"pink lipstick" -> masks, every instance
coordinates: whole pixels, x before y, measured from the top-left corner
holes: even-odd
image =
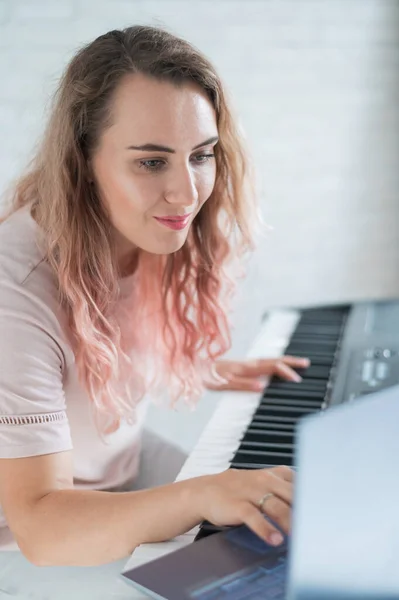
[[[171,229],[176,230],[180,230],[184,229],[187,225],[189,221],[191,213],[182,217],[169,217],[165,218],[159,217],[154,217],[159,223]]]

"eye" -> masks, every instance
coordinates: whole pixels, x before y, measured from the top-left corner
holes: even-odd
[[[163,161],[156,159],[150,159],[148,160],[141,160],[139,166],[139,168],[143,168],[148,171],[152,171],[153,172],[158,171],[163,167],[164,163]]]
[[[198,164],[202,164],[206,163],[212,158],[215,156],[213,153],[209,153],[211,154],[204,154],[198,155],[194,157],[196,162],[198,162]]]
[[[145,160],[139,160],[139,168],[143,168],[147,171],[154,172],[160,171],[165,165],[165,161],[158,159],[149,159]],[[212,152],[208,154],[203,154],[197,155],[192,159],[199,165],[204,164],[211,160],[215,156]]]

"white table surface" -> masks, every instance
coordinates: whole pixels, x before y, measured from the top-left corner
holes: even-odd
[[[31,600],[87,600],[148,600],[148,596],[143,595],[121,577],[121,572],[127,570],[131,558],[127,557],[118,561],[95,567],[38,567],[30,563],[19,550],[8,529],[0,532],[0,541],[2,549],[8,549],[0,551],[0,599]]]

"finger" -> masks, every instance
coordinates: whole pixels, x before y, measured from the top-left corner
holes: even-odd
[[[275,365],[275,375],[279,377],[284,380],[289,381],[297,382],[298,383],[302,381],[302,379],[299,374],[287,365],[279,361]]]
[[[280,465],[269,470],[282,479],[291,483],[295,482],[294,481],[295,475],[295,471],[288,466],[284,465]]]
[[[226,384],[222,383],[213,386],[215,389],[223,391],[224,390],[251,391],[256,391],[261,392],[265,387],[265,383],[255,378],[249,378],[237,376],[232,376]],[[212,387],[209,384],[208,387]]]
[[[293,486],[292,482],[280,476],[280,473],[284,472],[282,467],[280,467],[280,471],[275,472],[275,468],[271,469],[261,469],[259,472],[258,484],[257,489],[257,494],[259,494],[259,490],[266,490],[262,493],[270,492],[281,499],[288,505],[292,505],[293,501]],[[254,502],[256,503],[257,499],[253,498]]]
[[[263,513],[270,517],[276,524],[280,526],[283,531],[287,534],[289,534],[291,530],[291,506],[279,498],[274,495],[267,498],[263,504],[261,509]]]
[[[283,537],[276,527],[275,528],[272,524],[265,520],[258,508],[247,502],[242,502],[237,507],[239,520],[252,530],[256,534],[268,543],[274,546],[280,545],[283,541]]]
[[[230,381],[227,385],[228,389],[231,389],[247,391],[263,391],[266,385],[265,382],[253,377],[247,377],[233,376]]]
[[[311,362],[308,358],[304,357],[300,357],[289,355],[284,355],[286,356],[282,356],[280,360],[284,363],[294,368],[306,368],[310,366]]]
[[[306,368],[310,366],[310,361],[306,358],[287,355],[280,358],[266,359],[255,359],[246,361],[236,366],[235,374],[239,376],[254,377],[271,375],[275,373],[276,364],[284,364],[290,367],[300,369]]]
[[[235,375],[237,376],[250,377],[267,376],[273,373],[276,359],[253,359],[241,362],[235,368]]]

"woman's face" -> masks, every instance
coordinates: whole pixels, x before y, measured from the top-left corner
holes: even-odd
[[[215,184],[216,168],[213,153],[218,133],[214,108],[204,92],[194,84],[186,84],[180,87],[136,74],[124,79],[116,92],[112,107],[112,125],[104,131],[91,162],[95,182],[109,210],[114,228],[121,267],[131,259],[135,249],[140,248],[155,254],[169,254],[181,248],[186,239],[190,225],[203,204],[209,197]],[[157,218],[175,218],[185,216],[186,220],[177,222],[160,222]]]

